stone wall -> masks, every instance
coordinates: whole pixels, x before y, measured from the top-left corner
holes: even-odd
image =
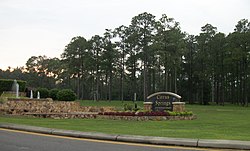
[[[145,121],[151,120],[155,121],[170,120],[192,120],[198,118],[194,115],[188,116],[111,116],[103,115],[99,115],[96,117],[104,119],[121,120],[128,120]]]
[[[173,102],[173,111],[176,112],[184,112],[185,110],[185,102]]]
[[[27,115],[37,117],[47,118],[60,119],[69,119],[73,118],[88,119],[96,119],[94,118],[103,119],[120,120],[124,120],[133,121],[131,120],[138,121],[146,121],[151,120],[155,121],[172,120],[193,120],[197,118],[195,115],[185,116],[117,116],[101,115],[97,114],[99,113],[92,112],[88,112],[86,113],[82,112],[80,113],[28,113],[24,115]]]
[[[0,104],[0,111],[5,114],[24,115],[28,113],[70,113],[89,112],[109,112],[114,111],[116,110],[112,107],[88,107],[80,106],[80,103],[78,102],[57,101],[42,100],[34,99],[33,99],[9,99],[9,100],[2,104]]]
[[[88,113],[82,112],[80,113],[26,113],[26,115],[31,116],[45,118],[61,119],[70,119],[74,118],[87,119],[91,119],[96,118],[98,113],[92,112],[93,113],[86,112]]]
[[[99,118],[103,119],[124,120],[132,120],[141,121],[154,120],[158,121],[165,120],[191,120],[196,118],[196,116],[116,116],[98,115],[98,112],[112,112],[116,111],[116,109],[112,107],[92,107],[80,106],[79,102],[53,101],[49,100],[51,99],[43,99],[45,100],[37,99],[9,99],[9,100],[2,104],[0,104],[0,113],[2,114],[21,115],[26,115],[47,118],[61,119],[70,118]]]
[[[146,111],[152,111],[152,104],[154,103],[150,102],[143,102],[145,112]]]

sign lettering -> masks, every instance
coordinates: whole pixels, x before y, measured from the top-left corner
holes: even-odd
[[[173,110],[173,107],[172,102],[180,101],[178,100],[181,98],[179,95],[169,92],[157,92],[159,93],[155,93],[147,97],[147,101],[150,102],[152,102],[152,110],[155,111]]]

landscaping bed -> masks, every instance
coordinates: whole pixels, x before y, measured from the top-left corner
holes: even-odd
[[[159,121],[164,120],[191,120],[197,118],[190,112],[172,112],[168,111],[160,112],[151,112],[143,110],[137,109],[137,111],[134,110],[131,105],[124,104],[124,111],[119,111],[115,108],[106,106],[105,107],[89,106],[81,106],[79,102],[52,101],[48,100],[28,99],[9,99],[0,105],[0,110],[2,114],[11,115],[21,115],[37,117],[45,118],[62,119],[78,118],[83,119],[93,119],[98,118],[102,119],[123,120],[133,120],[140,121],[155,120]]]
[[[76,113],[25,113],[24,115],[30,116],[43,118],[62,119],[69,119],[73,118],[86,119],[93,119],[98,118],[102,119],[121,120],[126,120],[145,121],[152,120],[156,121],[169,120],[191,120],[196,119],[196,116],[194,115],[190,112],[177,113],[169,112],[99,112],[101,113],[95,112],[80,112]]]
[[[144,121],[153,120],[157,121],[168,120],[191,120],[196,119],[196,116],[191,112],[169,112],[171,111],[162,112],[158,111],[154,112],[145,111],[147,112],[137,111],[139,112],[106,112],[100,113],[99,112],[98,117],[103,119],[122,120],[129,120]]]
[[[190,116],[118,116],[102,115],[103,116],[98,115],[98,118],[104,119],[119,120],[126,120],[143,121],[147,121],[149,120],[156,121],[173,120],[192,120],[198,118],[194,115]]]

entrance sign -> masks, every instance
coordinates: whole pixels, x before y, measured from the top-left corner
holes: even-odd
[[[161,111],[168,110],[173,111],[173,102],[180,102],[181,96],[178,95],[174,93],[170,92],[159,92],[152,94],[147,97],[147,102],[152,102],[152,110],[155,111]]]

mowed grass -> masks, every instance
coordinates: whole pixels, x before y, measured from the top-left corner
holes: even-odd
[[[62,129],[83,131],[90,132],[100,132],[112,134],[123,134],[136,135],[155,136],[168,137],[183,138],[216,139],[241,140],[246,140],[250,141],[250,107],[244,107],[228,105],[229,106],[215,106],[211,105],[207,106],[193,105],[186,105],[186,109],[190,111],[197,115],[197,119],[189,121],[131,121],[115,120],[93,119],[62,119],[58,120],[54,119],[36,118],[20,117],[16,117],[0,116],[0,122],[21,124],[45,127]],[[127,102],[122,103],[121,101],[111,102],[102,101],[98,102],[88,101],[81,101],[81,105],[96,106],[111,106],[120,107]],[[138,102],[139,106],[141,106],[143,102]]]
[[[94,106],[103,107],[101,106],[108,107],[114,107],[120,109],[118,110],[122,110],[124,109],[124,105],[130,105],[134,107],[135,103],[132,101],[101,101],[85,100],[78,100],[82,106]],[[138,106],[139,107],[143,108],[143,101],[138,101],[136,102]]]

